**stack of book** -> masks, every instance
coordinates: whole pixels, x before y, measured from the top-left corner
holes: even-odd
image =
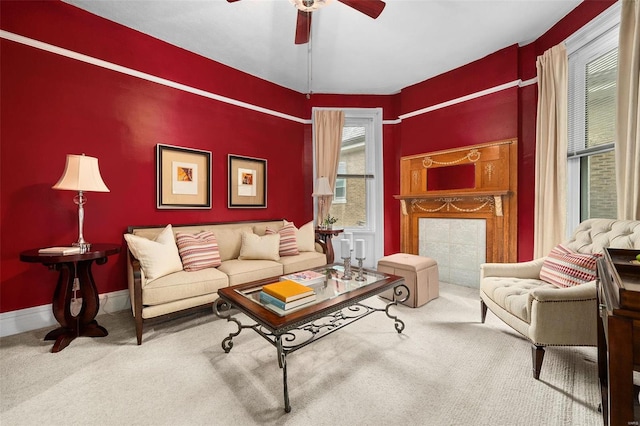
[[[311,288],[291,280],[285,280],[280,282],[264,285],[260,294],[260,301],[265,304],[274,306],[284,311],[299,307],[316,300],[316,292]]]
[[[77,246],[72,246],[66,247],[54,247],[42,248],[38,250],[39,254],[48,255],[60,255],[81,254],[81,249]]]
[[[304,285],[309,286],[313,284],[323,283],[326,279],[326,275],[315,271],[309,270],[305,270],[307,271],[298,272],[283,276],[279,279],[283,281],[288,280],[297,282]]]

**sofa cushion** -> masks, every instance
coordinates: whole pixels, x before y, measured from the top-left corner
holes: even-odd
[[[216,227],[213,231],[216,237],[218,243],[221,260],[222,261],[233,259],[237,259],[239,256],[242,243],[242,232],[252,232],[252,228],[248,226],[246,227],[236,227],[220,228]]]
[[[315,251],[315,231],[313,221],[311,221],[299,228],[296,233],[296,238],[299,252],[311,252]]]
[[[280,236],[278,233],[270,235],[261,236],[257,235],[252,232],[243,232],[239,259],[244,260],[271,260],[276,261],[280,259],[279,251],[280,243]]]
[[[295,272],[311,269],[323,266],[327,263],[325,253],[315,252],[302,252],[295,256],[291,256],[281,257],[279,261],[283,266],[283,274],[289,274]]]
[[[598,254],[583,254],[574,252],[562,244],[558,244],[549,254],[546,258],[541,268],[540,275],[541,279],[558,287],[563,288],[578,285],[595,280],[597,277],[596,260],[602,255]]]
[[[181,256],[184,270],[191,272],[210,267],[218,267],[221,263],[217,240],[213,232],[209,231],[205,231],[197,234],[177,233],[176,240],[180,256]]]
[[[279,255],[282,256],[291,256],[299,254],[296,236],[296,229],[293,223],[288,223],[278,231],[269,227],[266,228],[266,235],[280,234]]]
[[[274,230],[279,231],[284,225],[288,223],[285,219],[282,221],[276,222],[270,221],[272,222],[263,222],[255,224],[252,228],[254,233],[261,236],[265,235],[268,227]]]
[[[283,266],[277,262],[269,260],[248,260],[233,259],[222,262],[222,265],[216,269],[228,275],[229,285],[235,285],[263,279],[283,275]]]
[[[124,237],[132,254],[140,261],[141,268],[144,272],[147,282],[155,280],[168,274],[183,270],[183,267],[172,229],[170,224],[153,240],[131,234],[125,234]]]
[[[204,295],[214,293],[219,289],[229,285],[229,281],[226,275],[215,268],[206,268],[201,270],[192,272],[183,271],[172,273],[147,283],[142,289],[143,295],[143,300],[145,305],[158,305],[174,301],[181,300]]]

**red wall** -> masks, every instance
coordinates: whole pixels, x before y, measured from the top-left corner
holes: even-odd
[[[102,175],[111,193],[87,193],[85,237],[90,242],[123,242],[122,235],[128,225],[285,218],[301,224],[312,219],[311,126],[241,108],[1,39],[0,84],[2,99],[0,137],[1,219],[0,313],[50,303],[56,275],[42,266],[21,263],[18,258],[23,249],[49,245],[66,245],[77,238],[77,213],[71,192],[50,189],[62,174],[66,153],[85,153],[99,158]],[[1,29],[244,102],[307,119],[313,106],[360,107],[383,107],[385,120],[396,120],[401,115],[515,80],[535,77],[535,57],[556,44],[615,2],[611,1],[585,1],[537,41],[525,47],[510,46],[472,63],[403,90],[400,94],[388,96],[314,95],[308,100],[300,94],[219,64],[57,1],[1,1],[0,25]],[[519,137],[519,259],[529,259],[532,252],[536,85],[507,90],[384,125],[384,152],[385,254],[399,250],[399,202],[392,197],[399,192],[398,167],[400,156],[514,137]],[[155,207],[154,150],[157,142],[207,150],[213,152],[213,209],[207,210],[158,211]],[[268,208],[240,210],[226,208],[226,156],[230,153],[268,159]],[[100,294],[126,288],[124,253],[93,269]]]
[[[19,252],[29,248],[68,244],[77,239],[77,212],[72,192],[50,189],[62,174],[67,153],[82,153],[99,158],[101,174],[111,193],[87,193],[85,237],[89,242],[122,242],[127,225],[286,218],[300,225],[312,219],[312,182],[308,170],[309,146],[304,137],[307,125],[234,106],[2,39],[0,43],[2,54],[1,68],[2,116],[1,139],[2,221],[0,308],[2,312],[50,303],[57,276],[43,266],[19,262]],[[293,115],[299,114],[304,105],[304,95],[255,78],[89,14],[60,2],[3,2],[1,21],[2,29],[229,97]],[[211,210],[156,210],[154,148],[158,142],[212,151],[212,170],[213,206]],[[229,153],[268,159],[268,207],[264,209],[227,209],[227,157]],[[125,254],[121,253],[93,270],[100,293],[125,289]]]

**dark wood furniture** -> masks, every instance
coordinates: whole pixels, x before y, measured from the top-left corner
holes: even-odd
[[[286,412],[290,412],[291,408],[288,395],[286,357],[290,353],[295,351],[374,312],[383,312],[394,321],[396,332],[401,333],[405,326],[403,322],[389,312],[389,307],[405,301],[409,298],[409,291],[402,277],[365,269],[365,281],[343,280],[341,265],[329,265],[315,270],[328,276],[323,282],[310,285],[316,292],[316,301],[282,314],[261,302],[259,295],[263,285],[274,282],[274,278],[225,288],[218,290],[219,299],[214,303],[214,310],[217,316],[237,324],[237,331],[231,333],[222,342],[222,348],[227,354],[234,345],[233,339],[244,329],[252,329],[276,347],[279,366],[283,371],[284,407]],[[361,303],[366,299],[389,289],[393,289],[395,299],[382,308],[375,308]],[[242,324],[240,320],[231,315],[235,309],[247,315],[254,323]]]
[[[603,258],[598,261],[599,282],[598,287],[598,302],[600,317],[598,324],[598,366],[602,397],[602,408],[604,423],[613,426],[626,426],[638,423],[638,419],[634,419],[634,405],[635,395],[633,381],[633,371],[640,366],[640,266],[632,263],[640,250],[605,249]]]
[[[334,229],[325,229],[317,227],[315,228],[316,238],[324,243],[326,248],[327,264],[333,264],[335,256],[332,243],[331,238],[338,235],[343,232],[343,229],[338,228]]]
[[[56,340],[50,352],[59,352],[78,336],[97,337],[103,337],[108,335],[107,330],[98,324],[95,318],[99,309],[99,298],[91,270],[91,265],[95,262],[100,265],[106,263],[109,256],[117,254],[120,250],[120,246],[115,244],[92,244],[89,251],[82,254],[60,255],[47,255],[39,254],[38,248],[25,251],[20,254],[20,260],[24,262],[40,263],[59,272],[58,282],[53,297],[53,314],[61,326],[45,335],[45,340]],[[82,306],[78,315],[74,316],[71,310],[71,303],[74,291],[74,282],[77,278],[78,284],[78,293],[82,300]]]

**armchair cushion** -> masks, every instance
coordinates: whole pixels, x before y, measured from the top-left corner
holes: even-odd
[[[597,279],[596,261],[601,255],[597,253],[593,254],[583,254],[574,252],[562,244],[560,244],[553,248],[545,260],[540,271],[540,279],[555,285],[561,288],[576,286]]]

